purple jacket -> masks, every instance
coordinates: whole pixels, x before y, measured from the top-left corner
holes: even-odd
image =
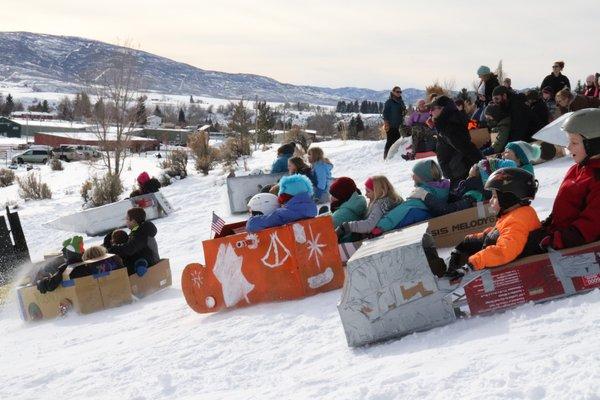
[[[420,112],[416,110],[411,114],[406,124],[407,126],[420,125],[424,125],[427,120],[430,116],[430,115],[429,111],[424,112]]]

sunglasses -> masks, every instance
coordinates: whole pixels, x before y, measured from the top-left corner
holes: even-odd
[[[561,67],[557,65],[553,65],[552,68],[559,68]]]
[[[396,94],[400,94],[403,92],[399,91],[395,91],[392,93]]]

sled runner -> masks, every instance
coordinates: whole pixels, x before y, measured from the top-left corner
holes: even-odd
[[[337,246],[337,240],[331,217],[324,216],[299,221],[282,226],[268,229],[255,233],[245,233],[245,222],[226,225],[220,237],[202,242],[207,265],[191,264],[184,269],[182,276],[182,289],[188,305],[195,311],[201,313],[215,312],[227,308],[236,308],[264,302],[279,301],[296,299],[339,288],[343,285],[344,274]]]
[[[169,203],[160,192],[156,192],[123,200],[99,207],[88,209],[72,214],[60,217],[43,225],[56,229],[71,232],[84,233],[90,236],[99,236],[111,231],[125,226],[125,218],[127,210],[133,207],[140,207],[144,209],[146,213],[146,219],[151,220],[163,217],[174,211]]]
[[[420,237],[425,231],[424,226],[415,226],[404,231],[390,233],[376,240],[364,243],[348,262],[346,280],[338,308],[349,346],[353,347],[401,336],[449,324],[460,316],[483,314],[512,308],[530,301],[541,302],[568,296],[600,287],[600,242],[547,254],[523,258],[501,267],[472,272],[458,281],[450,281],[446,278],[438,279],[432,274],[423,250]],[[456,295],[464,288],[464,296]]]
[[[286,175],[285,173],[278,174],[264,174],[227,177],[227,188],[230,208],[232,213],[242,213],[248,211],[247,204],[250,199],[256,194],[261,192],[262,188],[268,185],[276,184],[280,178]]]
[[[63,280],[58,288],[52,291],[41,294],[34,284],[23,285],[17,288],[17,296],[21,317],[25,321],[48,319],[64,315],[73,310],[80,314],[87,314],[131,303],[133,299],[132,295],[138,298],[142,298],[165,288],[171,285],[171,273],[168,259],[164,259],[148,269],[144,276],[140,277],[136,275],[128,276],[126,267],[118,265],[114,255],[108,254],[101,258],[79,263],[68,267],[63,274]]]

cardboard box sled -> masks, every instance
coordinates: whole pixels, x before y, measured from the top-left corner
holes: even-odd
[[[259,193],[264,186],[277,183],[280,178],[286,175],[285,173],[280,173],[278,174],[269,174],[253,175],[230,177],[227,178],[227,188],[230,208],[232,213],[242,213],[248,211],[247,204],[250,199],[256,194]]]
[[[430,269],[421,244],[421,237],[425,230],[425,226],[416,226],[401,232],[394,232],[364,243],[348,262],[346,279],[338,309],[349,346],[358,346],[426,330],[451,323],[457,319],[455,308],[468,304],[468,315],[484,314],[516,307],[529,301],[540,302],[565,297],[600,287],[600,241],[583,246],[520,259],[505,266],[472,272],[457,282],[435,278]],[[466,303],[453,293],[464,287]]]
[[[494,225],[496,221],[496,215],[491,209],[488,203],[479,202],[476,207],[474,207],[456,212],[433,218],[405,228],[401,228],[397,231],[401,232],[406,229],[418,225],[426,225],[426,232],[432,235],[437,248],[453,247],[460,243],[466,235],[477,233],[482,231],[486,228]],[[350,244],[347,243],[338,245],[341,257],[345,264],[359,247],[360,247],[361,242]]]
[[[479,128],[477,129],[473,129],[469,131],[471,137],[471,141],[475,144],[475,146],[479,149],[491,143],[492,138],[490,132],[487,128]]]
[[[160,192],[156,192],[123,200],[110,204],[94,208],[84,210],[73,214],[62,216],[43,225],[52,228],[71,232],[84,233],[90,236],[98,236],[119,228],[125,227],[125,217],[127,210],[133,207],[140,207],[145,210],[147,220],[151,220],[163,217],[173,212],[173,208]]]
[[[227,308],[236,308],[264,302],[279,301],[296,299],[339,288],[343,285],[344,273],[337,247],[337,239],[330,216],[322,216],[292,223],[254,233],[245,233],[245,222],[225,226],[222,236],[202,242],[207,266],[199,264],[191,264],[185,267],[182,276],[182,289],[188,305],[195,311],[201,313],[215,312]]]
[[[76,264],[67,268],[63,274],[63,281],[59,287],[53,291],[44,294],[40,293],[35,285],[22,286],[16,289],[21,318],[25,321],[48,319],[63,315],[72,309],[81,314],[86,314],[127,304],[132,303],[132,294],[139,298],[144,297],[171,285],[171,274],[168,259],[162,260],[157,264],[149,268],[147,273],[142,278],[136,275],[128,276],[126,267],[119,267],[114,255],[108,254],[105,257]]]

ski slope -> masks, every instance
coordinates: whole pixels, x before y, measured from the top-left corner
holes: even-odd
[[[242,399],[533,399],[600,399],[600,291],[539,305],[530,304],[495,316],[479,317],[398,340],[359,349],[348,349],[336,308],[340,290],[297,301],[262,305],[210,315],[195,314],[186,304],[180,289],[180,274],[187,263],[203,261],[201,242],[209,237],[211,210],[231,222],[244,216],[229,216],[224,173],[220,168],[206,177],[195,174],[161,190],[178,212],[156,222],[161,256],[170,258],[174,281],[173,287],[131,305],[84,316],[70,315],[62,319],[26,324],[20,321],[14,300],[8,303],[0,313],[0,399]],[[80,208],[79,187],[84,179],[101,168],[80,163],[70,163],[63,172],[54,172],[44,165],[39,171],[55,193],[52,200],[19,203],[20,214],[33,258],[40,259],[44,253],[56,250],[68,233],[43,228],[41,223]],[[400,159],[382,162],[383,142],[332,141],[320,144],[334,164],[334,176],[350,175],[361,184],[370,174],[386,174],[404,196],[410,192],[412,163]],[[572,161],[565,157],[536,167],[540,188],[534,205],[541,217],[548,215],[558,186]],[[159,161],[150,156],[131,158],[131,170],[124,171],[125,186],[130,186],[141,171],[157,174]],[[249,169],[271,166],[275,150],[257,152],[248,161]],[[17,200],[17,187],[0,188],[0,203]],[[87,247],[101,239],[85,239]]]

